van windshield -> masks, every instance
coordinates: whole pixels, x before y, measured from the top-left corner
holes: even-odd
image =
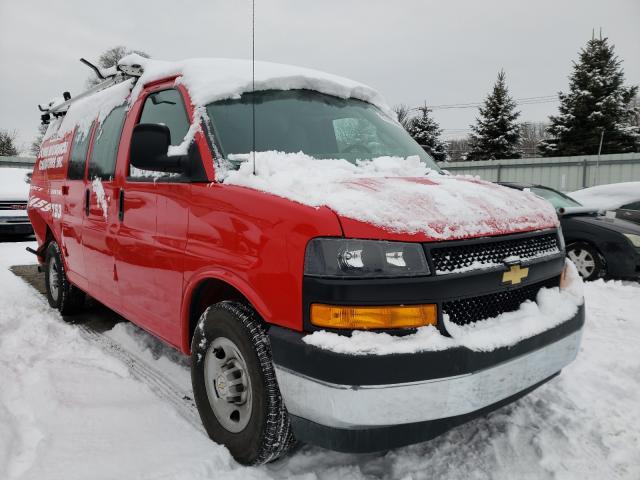
[[[243,94],[241,98],[214,102],[206,107],[224,158],[230,159],[250,153],[253,149],[252,124],[252,101],[255,101],[255,137],[256,151],[279,151],[289,153],[302,152],[316,159],[344,159],[353,163],[357,160],[365,160],[383,156],[395,156],[400,157],[417,156],[431,168],[439,170],[434,161],[411,137],[403,128],[373,105],[357,99],[342,99],[310,90],[291,90],[287,91],[264,91]]]

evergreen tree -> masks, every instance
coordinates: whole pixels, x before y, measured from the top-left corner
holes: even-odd
[[[422,146],[425,151],[437,161],[445,161],[447,158],[447,148],[446,143],[441,140],[440,136],[442,132],[437,122],[431,116],[431,110],[425,106],[418,109],[421,111],[421,115],[410,120],[407,130],[410,135]]]
[[[476,124],[471,126],[472,131],[471,138],[471,151],[468,156],[468,160],[502,159],[521,158],[523,153],[519,150],[520,140],[520,127],[516,121],[520,114],[516,109],[516,104],[509,94],[505,80],[505,73],[501,70],[492,91],[479,109],[480,117],[476,117]]]
[[[559,115],[550,117],[550,126],[548,130],[551,138],[541,144],[541,151],[546,156],[557,156],[594,154],[598,152],[601,135],[603,139],[602,153],[619,153],[637,150],[640,130],[634,123],[637,118],[638,112],[632,101],[638,90],[638,86],[624,87],[624,73],[621,67],[621,62],[614,53],[614,47],[608,43],[608,39],[593,37],[580,52],[578,63],[574,62],[573,71],[569,78],[569,93],[559,93],[560,104]]]

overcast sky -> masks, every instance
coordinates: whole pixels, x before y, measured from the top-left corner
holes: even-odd
[[[505,69],[511,94],[516,98],[547,96],[566,89],[572,61],[596,28],[610,38],[624,64],[627,83],[640,84],[640,0],[538,0],[531,2],[507,0],[430,1],[422,0],[256,0],[256,58],[305,66],[349,77],[378,89],[390,104],[437,105],[480,101],[485,97],[501,67]],[[112,0],[101,2],[82,0],[0,0],[0,129],[18,130],[20,142],[26,146],[36,134],[39,119],[38,105],[68,89],[74,95],[80,92],[90,71],[77,60],[82,56],[94,60],[107,48],[120,44],[146,51],[155,58],[171,60],[207,56],[251,58],[251,0],[156,0],[152,1]],[[462,136],[477,113],[476,109],[453,109],[434,112],[447,136]],[[556,110],[557,102],[522,106],[522,121],[541,121]]]

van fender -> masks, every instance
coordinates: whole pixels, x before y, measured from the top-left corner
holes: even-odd
[[[183,352],[188,353],[191,351],[191,339],[189,335],[190,324],[189,312],[191,303],[196,287],[204,280],[212,279],[221,281],[226,283],[241,293],[264,320],[267,321],[273,316],[268,306],[248,283],[240,277],[223,268],[217,268],[205,267],[195,272],[194,272],[186,283],[184,289],[181,313],[181,343],[180,347]]]

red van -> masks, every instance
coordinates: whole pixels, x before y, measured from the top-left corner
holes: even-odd
[[[554,377],[577,356],[584,319],[581,284],[571,263],[565,264],[563,239],[554,209],[539,197],[472,178],[449,176],[410,138],[375,91],[356,82],[302,68],[239,60],[198,59],[172,63],[143,59],[133,54],[102,75],[103,83],[76,98],[65,97],[41,109],[49,127],[33,172],[28,211],[38,242],[37,257],[45,273],[49,304],[66,316],[80,311],[87,294],[192,358],[193,394],[207,433],[243,464],[259,464],[278,458],[297,440],[345,452],[377,451],[427,440],[473,417],[509,403]]]

